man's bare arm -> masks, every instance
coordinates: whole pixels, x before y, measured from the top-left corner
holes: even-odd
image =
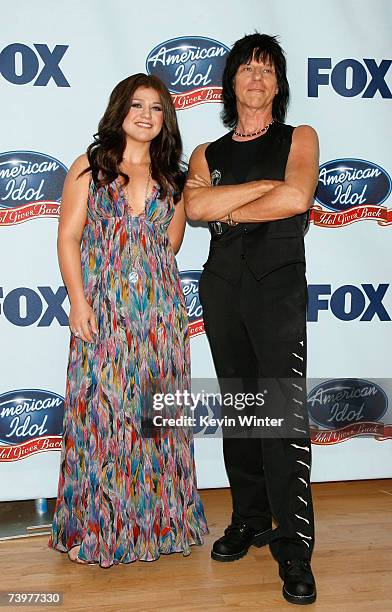
[[[290,152],[286,168],[285,180],[267,193],[247,204],[239,207],[232,212],[232,220],[238,222],[262,222],[287,218],[306,211],[313,205],[313,197],[318,181],[319,148],[317,134],[312,127],[303,125],[298,127],[294,130]]]
[[[189,163],[189,179],[185,187],[184,194],[185,210],[188,218],[195,221],[213,221],[225,217],[234,210],[257,199],[281,183],[281,181],[263,180],[250,182],[238,185],[210,186],[210,175],[208,165],[205,156],[205,150],[209,143],[205,143],[194,150]],[[201,178],[195,180],[195,176]]]

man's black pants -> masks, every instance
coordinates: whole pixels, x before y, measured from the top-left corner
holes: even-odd
[[[256,530],[270,529],[272,517],[278,526],[272,532],[269,543],[272,554],[279,561],[311,558],[314,542],[314,524],[310,480],[311,454],[306,406],[306,318],[307,290],[304,263],[297,263],[286,265],[257,281],[245,263],[241,277],[235,286],[207,270],[203,271],[199,285],[205,328],[210,345],[218,379],[278,379],[287,383],[287,401],[284,406],[277,406],[277,416],[282,416],[282,411],[293,411],[294,419],[298,418],[299,438],[293,430],[293,437],[230,437],[224,433],[223,442],[224,459],[232,493],[234,522],[245,522]]]

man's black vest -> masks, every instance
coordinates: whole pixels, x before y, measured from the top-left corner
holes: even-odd
[[[239,280],[244,259],[257,281],[270,272],[290,263],[305,262],[305,255],[303,235],[308,219],[308,212],[288,218],[275,221],[239,224],[232,228],[225,224],[209,223],[212,235],[209,256],[203,268],[234,284]],[[264,136],[259,137],[254,162],[250,164],[244,182],[264,179],[277,180],[284,180],[286,166],[291,144],[292,135],[294,128],[275,121]],[[232,164],[231,146],[233,132],[229,132],[219,139],[209,144],[205,152],[213,184],[226,185],[238,184]]]

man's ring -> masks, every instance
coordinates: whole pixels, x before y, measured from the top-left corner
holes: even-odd
[[[74,334],[76,337],[80,337],[78,336],[80,335],[78,331],[75,331]]]

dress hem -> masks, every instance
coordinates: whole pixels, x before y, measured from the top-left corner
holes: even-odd
[[[150,559],[145,559],[138,557],[130,561],[116,561],[107,566],[94,559],[85,559],[80,557],[81,561],[87,564],[96,565],[104,569],[108,569],[114,566],[121,565],[130,565],[139,561],[149,563],[157,561],[162,556],[166,556],[183,553],[184,558],[191,555],[191,551],[185,552],[183,548],[179,548],[178,550],[174,550],[167,552],[159,551],[158,555]],[[82,544],[75,544],[67,549],[59,545],[53,545],[49,543],[48,547],[55,551],[63,554],[67,554],[74,548]],[[200,536],[200,540],[191,542],[188,543],[189,548],[193,546],[201,546],[205,544],[202,536]],[[207,528],[201,532],[203,536],[209,534],[208,528]]]

